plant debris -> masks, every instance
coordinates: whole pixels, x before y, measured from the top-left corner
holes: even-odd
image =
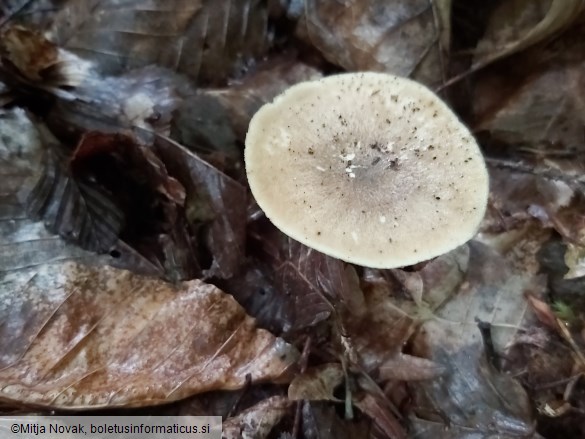
[[[99,408],[121,415],[124,408],[139,407],[151,414],[222,415],[225,438],[344,439],[509,437],[513,438],[582,438],[585,434],[585,299],[585,76],[585,2],[581,0],[495,0],[490,2],[447,0],[242,0],[158,1],[126,0],[6,0],[0,8],[0,412],[45,414],[70,410],[92,414]],[[287,237],[270,223],[251,196],[243,156],[247,129],[256,111],[292,85],[342,72],[379,71],[409,77],[435,90],[476,137],[488,167],[490,187],[487,211],[474,240],[432,260],[390,270],[361,267],[327,256]],[[351,122],[361,126],[365,112],[350,107]],[[336,227],[339,219],[331,217],[320,232]]]

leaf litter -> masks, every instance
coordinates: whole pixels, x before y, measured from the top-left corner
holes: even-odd
[[[581,1],[494,2],[489,7],[455,1],[420,2],[361,0],[341,1],[183,2],[11,0],[0,5],[0,159],[0,322],[0,398],[4,406],[16,408],[32,404],[48,410],[152,406],[174,401],[181,413],[222,414],[225,437],[341,438],[462,437],[578,437],[583,411],[583,277],[585,273],[583,184],[582,57],[583,6]],[[294,83],[340,71],[380,70],[408,76],[440,89],[479,137],[490,169],[491,189],[488,211],[475,240],[427,263],[395,270],[374,270],[343,263],[297,243],[274,229],[248,195],[241,151],[250,118],[260,106]],[[275,383],[265,393],[262,382]]]

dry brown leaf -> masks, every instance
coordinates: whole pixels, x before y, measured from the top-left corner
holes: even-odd
[[[395,439],[407,439],[407,433],[388,407],[386,401],[383,400],[371,394],[365,394],[360,400],[355,401],[355,405],[364,413],[368,415],[385,434],[387,437]]]
[[[11,26],[0,35],[0,51],[4,63],[9,63],[21,74],[27,79],[31,81],[42,81],[43,72],[58,62],[59,50],[57,46],[47,40],[38,32],[32,31],[20,26]]]
[[[334,396],[335,388],[343,382],[344,378],[344,373],[340,364],[331,363],[322,365],[309,369],[304,373],[296,376],[291,383],[288,390],[288,395],[289,399],[294,401],[303,400],[309,400],[313,401],[320,400],[326,400],[339,402],[343,402]]]
[[[233,299],[213,286],[195,280],[175,286],[113,268],[88,266],[66,262],[6,273],[2,276],[0,292],[1,318],[4,323],[0,336],[0,398],[7,401],[70,409],[124,406],[132,407],[165,403],[214,389],[233,389],[244,386],[248,373],[254,381],[280,380],[296,358],[296,351],[283,341],[260,329],[256,329],[254,322]]]
[[[361,365],[367,373],[374,373],[387,362],[391,360],[400,361],[399,355],[405,344],[413,333],[418,322],[394,303],[393,296],[395,292],[392,285],[385,283],[372,283],[364,289],[366,312],[357,316],[350,316],[344,325],[349,342],[359,356]]]
[[[551,329],[556,331],[558,327],[557,319],[549,305],[545,302],[530,294],[527,294],[526,297],[533,311],[537,317],[539,321],[546,325]]]
[[[427,359],[401,353],[384,362],[380,368],[380,374],[379,378],[384,381],[389,380],[411,381],[433,379],[438,377],[445,372],[445,367],[438,363]]]
[[[274,396],[244,411],[237,416],[225,420],[222,426],[223,429],[222,438],[227,439],[261,439],[266,438],[274,426],[279,423],[282,418],[288,411],[291,403],[286,397]]]
[[[93,65],[89,62],[80,58],[69,52],[60,48],[52,42],[46,39],[40,32],[20,26],[10,26],[0,34],[0,73],[4,76],[6,81],[14,86],[31,86],[71,100],[71,95],[63,89],[70,87],[75,87],[86,80],[93,72]]]
[[[415,79],[428,84],[437,84],[442,82],[444,69],[442,58],[449,48],[441,45],[448,42],[450,10],[450,1],[404,0],[378,0],[366,2],[355,0],[338,1],[334,0],[306,0],[304,14],[300,20],[297,31],[301,38],[321,51],[327,59],[349,71],[371,70],[387,72],[402,76],[411,76]]]

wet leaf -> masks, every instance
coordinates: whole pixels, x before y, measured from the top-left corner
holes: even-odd
[[[119,241],[126,242],[156,265],[165,266],[168,278],[177,279],[194,278],[197,262],[182,217],[182,207],[185,197],[184,187],[169,175],[164,165],[153,152],[130,136],[118,134],[93,133],[84,135],[71,158],[57,156],[60,146],[50,146],[46,165],[37,185],[28,197],[28,210],[34,219],[42,219],[49,230],[86,249],[98,253],[109,253],[115,257],[120,257],[120,249],[125,246]]]
[[[556,317],[553,312],[551,308],[548,304],[541,300],[531,295],[527,295],[526,297],[533,311],[536,315],[540,322],[544,324],[553,330],[557,330],[558,325]]]
[[[11,17],[27,5],[32,0],[6,0],[0,4],[0,26],[7,22]]]
[[[394,370],[398,371],[406,364],[400,354],[403,348],[415,329],[417,321],[397,306],[392,299],[393,291],[392,285],[387,283],[378,284],[374,283],[364,287],[366,312],[358,316],[350,317],[343,323],[349,342],[359,356],[360,360],[360,366],[368,373],[377,374],[381,368],[385,368],[387,378]],[[400,375],[405,375],[403,369]],[[417,373],[416,369],[413,373]]]
[[[233,276],[237,273],[244,261],[247,194],[244,187],[179,144],[163,136],[156,136],[154,140],[154,150],[164,163],[169,172],[185,187],[187,196],[185,203],[186,218],[193,234],[200,237],[202,243],[213,259],[207,264],[201,263],[201,267],[205,269],[204,274],[209,277],[228,278]]]
[[[402,76],[409,76],[428,84],[439,84],[443,77],[443,66],[442,58],[448,49],[440,44],[448,42],[450,1],[429,2],[425,0],[408,1],[398,0],[378,0],[366,2],[355,0],[340,1],[330,0],[323,1],[306,0],[304,14],[300,20],[297,32],[306,42],[315,46],[330,61],[348,71],[361,71],[366,70],[383,71]]]
[[[270,46],[271,36],[268,27],[268,13],[265,3],[251,0],[239,1],[177,0],[167,1],[153,0],[146,3],[140,0],[95,0],[80,2],[73,0],[56,2],[51,0],[52,7],[43,7],[42,3],[34,2],[19,17],[23,22],[35,24],[45,30],[48,37],[57,44],[72,52],[95,62],[104,74],[117,74],[154,64],[186,74],[198,83],[224,84],[227,78],[238,75],[249,63],[265,54]]]
[[[541,157],[543,161],[565,159],[573,154],[581,154],[583,138],[584,83],[583,58],[585,27],[584,20],[580,19],[571,30],[547,46],[536,47],[522,55],[508,61],[500,68],[491,69],[478,76],[477,84],[474,94],[474,111],[477,119],[476,130],[489,131],[492,139],[513,146],[512,152],[523,152],[525,156]],[[548,166],[554,169],[554,164]]]
[[[36,256],[40,255],[45,262],[53,261],[62,256],[63,248],[67,246],[57,238],[58,244],[52,245],[54,241],[50,240],[51,235],[46,232],[42,224],[35,224],[28,220],[22,204],[23,195],[18,192],[30,190],[31,180],[36,167],[40,166],[41,141],[40,134],[26,114],[22,109],[15,109],[10,111],[2,110],[0,114],[0,178],[3,183],[0,188],[0,270],[5,270],[25,268],[35,263]],[[40,242],[32,243],[34,238],[38,238]]]
[[[76,89],[71,91],[69,99],[58,99],[54,106],[49,110],[47,124],[60,139],[69,143],[77,143],[84,132],[95,131],[113,133],[137,127],[155,131],[162,134],[168,134],[173,113],[181,103],[183,96],[190,94],[192,90],[185,78],[161,67],[151,66],[127,72],[123,75],[115,77],[109,76],[89,75]]]
[[[133,138],[127,135],[119,134],[107,134],[96,132],[89,132],[84,135],[73,154],[70,165],[74,173],[83,175],[91,172],[92,163],[106,156],[120,157],[126,166],[136,168],[136,172],[141,174],[137,179],[148,181],[152,188],[176,205],[183,205],[186,197],[185,190],[177,180],[169,175],[164,165],[153,151],[141,145]]]
[[[226,419],[222,426],[223,429],[222,438],[229,439],[259,439],[266,438],[272,429],[282,418],[287,412],[291,404],[287,398],[275,396],[259,403],[256,405],[244,411],[235,417]]]
[[[35,220],[42,220],[49,231],[75,243],[88,250],[99,253],[108,252],[117,241],[124,224],[125,218],[123,212],[111,199],[110,194],[81,181],[77,181],[52,150],[48,150],[45,166],[41,177],[27,200],[29,215]]]
[[[258,109],[290,86],[302,81],[319,78],[321,75],[319,71],[290,57],[280,57],[261,64],[251,73],[229,87],[217,89],[201,89],[194,94],[186,98],[178,110],[173,122],[172,136],[175,140],[198,153],[209,154],[216,152],[241,165],[243,144],[251,118]]]
[[[536,275],[539,266],[524,266],[519,263],[525,260],[519,254],[512,252],[505,258],[484,245],[472,241],[462,283],[449,294],[441,299],[442,294],[430,296],[432,302],[440,306],[435,312],[440,319],[429,320],[424,324],[414,340],[414,353],[434,361],[446,367],[442,377],[417,384],[417,412],[419,416],[431,421],[441,420],[428,415],[440,413],[444,423],[457,425],[461,429],[484,435],[497,434],[522,437],[532,432],[532,417],[529,401],[520,384],[509,376],[497,371],[490,361],[496,361],[513,342],[516,336],[533,321],[523,294],[528,291],[539,293],[544,283]],[[490,343],[494,345],[495,353],[484,352],[483,341],[476,320],[490,323]],[[458,264],[452,267],[458,273],[462,273],[462,265]],[[530,246],[523,251],[538,251]]]
[[[581,0],[540,0],[536,1],[518,0],[502,2],[494,11],[484,38],[480,41],[476,50],[476,57],[473,64],[473,70],[483,67],[497,60],[511,55],[541,42],[565,28],[578,17],[579,12],[583,10],[585,3]]]
[[[411,421],[412,428],[411,435],[412,439],[461,439],[484,438],[494,439],[499,438],[529,438],[542,439],[542,437],[532,432],[526,436],[521,433],[514,435],[508,432],[504,435],[494,432],[493,434],[480,431],[475,428],[454,424],[446,427],[443,421],[430,421],[423,419],[413,418]]]
[[[573,177],[573,172],[568,172],[563,165],[555,172],[550,171],[551,162],[544,165],[539,164],[508,167],[506,161],[500,170],[496,167],[503,162],[497,162],[491,171],[492,179],[492,211],[485,220],[486,230],[497,233],[500,244],[509,247],[520,238],[525,222],[533,218],[539,221],[543,232],[553,228],[563,239],[566,244],[564,259],[561,263],[567,267],[562,274],[565,279],[573,279],[581,276],[582,254],[585,247],[585,219],[582,214],[585,207],[585,197],[578,184]],[[581,166],[579,161],[574,161],[576,166]],[[559,180],[558,176],[565,177]]]
[[[3,384],[0,393],[2,400],[65,408],[127,407],[160,404],[214,389],[233,389],[243,386],[249,373],[254,381],[277,380],[291,365],[295,357],[294,349],[265,331],[256,329],[253,321],[233,299],[216,288],[196,280],[174,286],[160,281],[112,268],[86,266],[69,262],[42,266],[3,274],[0,298],[2,319],[6,324],[1,338],[0,380]]]
[[[0,191],[0,271],[6,271],[24,269],[41,264],[81,258],[90,259],[95,257],[80,249],[70,245],[60,238],[47,232],[43,223],[33,222],[27,218],[24,202],[34,184],[41,166],[42,154],[42,136],[33,123],[22,109],[17,109],[0,111],[0,179],[2,183]]]
[[[294,332],[313,326],[327,319],[337,306],[341,309],[347,308],[358,315],[364,309],[363,300],[357,276],[353,268],[341,261],[318,252],[291,239],[279,231],[266,220],[262,219],[255,222],[250,228],[250,233],[259,248],[244,273],[238,278],[233,279],[228,288],[250,313],[258,318],[262,324],[279,332]]]

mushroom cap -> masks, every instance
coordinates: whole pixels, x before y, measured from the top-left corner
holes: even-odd
[[[411,265],[443,254],[463,244],[475,235],[486,210],[489,180],[485,163],[475,139],[453,112],[431,91],[419,83],[388,74],[368,72],[336,75],[295,85],[261,108],[253,117],[246,136],[245,157],[247,176],[253,196],[273,224],[290,237],[325,254],[356,264],[376,268],[391,268]]]

